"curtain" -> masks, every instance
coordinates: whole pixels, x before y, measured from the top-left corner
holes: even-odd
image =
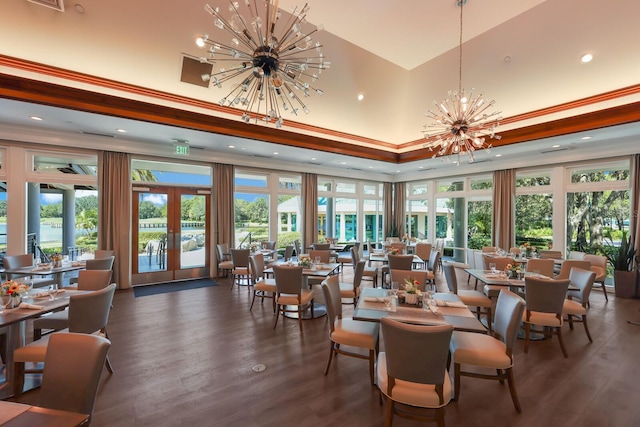
[[[406,185],[404,182],[394,183],[393,215],[393,223],[396,229],[396,236],[400,237],[405,234],[405,214],[406,192]]]
[[[630,235],[632,240],[631,242],[636,251],[636,255],[640,255],[640,214],[639,216],[640,208],[640,154],[635,154],[631,156],[630,174],[631,188],[631,194],[630,196],[632,217],[630,221]]]
[[[393,183],[389,182],[385,182],[383,185],[383,205],[384,209],[383,216],[385,223],[384,231],[385,235],[383,236],[379,236],[379,240],[384,237],[391,236],[392,227],[393,221]]]
[[[229,248],[233,248],[235,244],[234,235],[235,228],[234,213],[234,189],[235,170],[233,165],[215,163],[213,166],[213,172],[214,176],[212,193],[213,195],[212,202],[214,207],[212,220],[213,228],[213,245],[212,250],[215,255],[215,260],[212,270],[213,278],[218,276],[217,266],[219,261],[217,255],[216,245],[220,243],[229,243]]]
[[[115,256],[112,281],[116,283],[119,289],[126,289],[131,287],[130,263],[131,245],[131,196],[132,192],[130,162],[130,155],[125,153],[103,151],[99,153],[99,172],[98,176],[99,194],[98,208],[99,214],[98,248],[109,250],[114,250]]]
[[[303,231],[303,239],[301,247],[304,249],[314,243],[317,238],[318,216],[317,209],[318,193],[317,174],[307,173],[302,173],[302,199]],[[327,218],[327,222],[331,219]]]
[[[515,199],[516,173],[514,169],[506,170],[494,171],[493,184],[493,201],[492,224],[492,245],[508,250],[515,245]]]

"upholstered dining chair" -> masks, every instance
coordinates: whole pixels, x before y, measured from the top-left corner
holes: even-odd
[[[296,257],[296,259],[299,259],[300,255],[302,254],[300,240],[297,240],[297,238],[294,242],[294,246]]]
[[[428,266],[427,271],[427,282],[431,284],[434,291],[436,286],[435,281],[437,269],[442,266],[441,257],[441,252],[432,248],[429,258]]]
[[[339,281],[339,285],[341,297],[343,299],[352,299],[354,305],[356,304],[360,294],[361,290],[360,286],[362,277],[365,267],[366,261],[360,260],[356,265],[353,281],[352,283]],[[333,276],[339,277],[337,274]]]
[[[102,249],[104,250],[95,250],[94,253],[94,259],[100,259],[107,258],[113,256],[115,259],[115,251],[113,250],[106,250]]]
[[[65,289],[74,289],[86,291],[94,291],[106,288],[110,283],[112,274],[112,270],[82,270],[78,272],[77,285],[68,287]],[[58,331],[69,327],[69,309],[58,311],[50,314],[33,320],[33,340],[41,339],[43,330],[47,330]]]
[[[264,271],[265,266],[264,259],[264,255],[260,253],[254,254],[249,257],[250,272],[253,285],[253,295],[250,307],[250,311],[252,310],[256,297],[261,298],[261,302],[264,302],[264,298],[269,298],[272,300],[273,310],[275,313],[275,305],[276,283],[275,278],[264,278]]]
[[[294,246],[292,245],[286,245],[285,248],[284,256],[283,257],[285,262],[288,261],[290,261],[293,256],[294,248]]]
[[[309,255],[312,261],[313,261],[318,257],[320,258],[320,262],[325,263],[329,263],[330,261],[330,255],[331,251],[329,249],[325,250],[321,250],[311,249],[313,250],[309,250]]]
[[[546,259],[542,258],[532,258],[527,261],[526,268],[527,272],[531,273],[536,271],[540,274],[549,278],[553,278],[555,265],[554,260],[549,258]]]
[[[493,246],[483,246],[481,250],[482,252],[487,253],[494,253],[497,251],[497,247]]]
[[[276,282],[276,313],[274,325],[274,330],[281,314],[284,318],[286,313],[296,312],[298,317],[300,332],[303,332],[303,313],[309,306],[313,318],[314,310],[314,294],[312,290],[308,289],[303,289],[303,266],[274,265],[273,269]],[[287,308],[292,306],[296,309]]]
[[[501,381],[507,380],[512,400],[517,411],[521,413],[521,408],[514,383],[513,372],[513,366],[514,362],[513,351],[525,306],[524,300],[519,296],[504,288],[499,294],[496,306],[493,333],[488,335],[461,331],[454,331],[451,339],[450,348],[451,357],[454,364],[454,383],[455,399],[459,400],[460,390],[460,377],[464,376],[485,379],[491,379]],[[480,372],[476,369],[469,371],[462,370],[462,366],[480,367]],[[487,370],[496,370],[498,374],[488,374]]]
[[[585,270],[576,268],[572,268],[570,272],[569,279],[571,285],[576,287],[580,290],[571,290],[567,292],[567,297],[564,301],[562,313],[567,319],[571,330],[573,330],[573,322],[577,321],[582,323],[586,334],[590,342],[593,342],[587,323],[587,307],[591,290],[596,277],[596,273],[590,270]]]
[[[365,266],[363,273],[363,278],[367,278],[373,282],[373,288],[377,287],[377,283],[378,271],[377,267]],[[357,261],[364,260],[362,253],[362,244],[357,247],[351,247],[352,260],[354,266],[357,265]]]
[[[387,254],[388,263],[381,268],[382,280],[383,286],[388,286],[390,283],[388,276],[390,269],[405,270],[411,270],[413,263],[413,255],[397,254],[398,255]]]
[[[590,270],[594,272],[595,274],[594,284],[597,283],[601,286],[605,296],[605,300],[608,301],[608,297],[607,290],[605,284],[606,276],[606,272],[608,260],[606,256],[591,254],[585,254],[583,258],[584,261],[589,261],[591,265],[590,266]]]
[[[111,284],[105,288],[94,292],[72,295],[69,304],[69,325],[68,332],[88,334],[100,334],[107,326],[110,308],[117,284]],[[66,330],[47,335],[22,347],[17,348],[14,352],[14,396],[20,396],[23,390],[25,373],[38,373],[42,370],[25,370],[25,363],[32,362],[45,362],[45,357],[50,338],[55,335],[65,333]],[[105,358],[105,364],[109,373],[114,373],[108,357]]]
[[[423,268],[427,269],[427,267],[426,263],[430,256],[432,248],[432,244],[430,243],[418,243],[415,245],[414,254],[416,255],[423,260]]]
[[[85,270],[106,270],[113,271],[113,265],[115,260],[115,256],[111,255],[110,256],[106,256],[102,258],[87,259],[85,262]],[[78,277],[70,278],[70,284],[74,284],[78,282]]]
[[[240,284],[243,280],[246,281],[247,285],[250,285],[251,283],[249,271],[249,263],[250,249],[230,249],[231,258],[233,263],[233,267],[232,274],[233,278],[231,286],[232,290],[235,284]]]
[[[89,414],[89,423],[93,414],[94,406],[101,375],[111,343],[106,338],[94,335],[75,333],[62,333],[51,336],[46,350],[41,388],[39,396],[39,405],[46,408],[68,411],[78,413]]]
[[[358,321],[351,318],[343,317],[341,300],[342,298],[338,276],[334,275],[329,277],[323,281],[322,286],[323,295],[325,300],[330,330],[330,353],[324,375],[327,375],[333,359],[334,355],[341,354],[369,360],[369,370],[371,385],[375,384],[374,372],[375,362],[375,358],[379,348],[378,346],[379,324],[372,322]],[[351,347],[363,348],[368,350],[368,355],[356,352],[346,350],[340,345]]]
[[[492,329],[492,300],[482,292],[475,290],[462,290],[458,289],[458,285],[456,273],[456,269],[453,265],[445,263],[443,267],[446,280],[449,291],[457,295],[464,304],[469,306],[476,307],[476,314],[479,320],[482,313],[485,314],[487,319],[487,324],[490,333]]]
[[[321,251],[319,250],[325,250],[329,251],[331,246],[331,244],[329,243],[316,243],[318,242],[312,244],[313,250]]]
[[[561,266],[560,271],[555,277],[556,280],[561,280],[568,279],[572,268],[579,268],[585,270],[591,270],[591,263],[586,260],[564,260]]]
[[[355,270],[356,266],[357,265],[353,264],[353,259],[351,255],[351,251],[347,250],[339,253],[338,252],[337,261],[340,265],[340,270],[342,270],[345,264],[353,265],[352,266]],[[361,242],[356,242],[352,245],[356,246],[358,246],[362,244]]]
[[[387,318],[381,318],[382,337],[386,351],[378,353],[377,372],[377,384],[386,402],[385,419],[385,426],[391,426],[394,414],[416,420],[437,422],[438,426],[444,426],[445,408],[450,401],[452,389],[447,367],[450,340],[453,329],[452,325],[432,326],[414,325],[403,323]],[[414,408],[431,408],[436,412],[432,418]],[[406,406],[406,411],[396,407],[396,402]]]
[[[29,267],[33,266],[33,256],[30,252],[26,254],[18,255],[5,255],[3,259],[3,263],[6,270],[17,269],[24,267]],[[42,277],[35,277],[28,274],[16,274],[6,273],[7,280],[14,280],[20,278],[25,278],[35,288],[48,286],[49,285],[55,283],[54,279]]]
[[[559,280],[537,278],[525,276],[525,297],[526,305],[523,318],[525,333],[524,352],[528,353],[532,325],[543,326],[545,335],[557,335],[564,358],[568,357],[567,352],[562,339],[562,332],[563,320],[562,313],[567,290],[569,283],[569,279]]]
[[[541,258],[562,259],[563,255],[561,251],[551,250],[543,250],[539,252],[539,257]]]
[[[231,256],[229,251],[229,247],[227,243],[223,243],[219,244],[216,244],[217,257],[218,265],[218,271],[223,273],[226,278],[228,273],[233,270],[233,261],[231,260]]]

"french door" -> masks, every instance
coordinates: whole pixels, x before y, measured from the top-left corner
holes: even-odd
[[[132,199],[132,285],[176,281],[209,276],[210,218],[210,191],[178,187],[138,187],[133,188]]]

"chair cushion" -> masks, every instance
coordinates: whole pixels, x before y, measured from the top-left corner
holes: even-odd
[[[218,264],[218,268],[220,269],[227,270],[232,270],[234,266],[232,261],[223,261]]]
[[[489,368],[501,369],[505,369],[512,366],[512,360],[506,353],[506,345],[501,341],[489,335],[470,332],[454,331],[451,338],[450,349],[454,362],[462,364],[467,364]]]
[[[254,288],[255,291],[273,292],[274,293],[276,292],[276,288],[275,279],[262,279],[255,283]]]
[[[457,295],[463,303],[469,306],[478,307],[491,307],[492,305],[491,299],[486,296],[482,292],[474,290],[459,290]]]
[[[49,340],[51,334],[48,334],[40,339],[32,342],[24,346],[18,348],[14,350],[14,362],[44,362]]]
[[[451,399],[452,386],[448,372],[445,370],[444,374],[443,392],[444,404],[440,404],[438,395],[435,391],[435,386],[427,384],[414,383],[397,379],[389,397],[398,402],[418,407],[435,408],[446,406]],[[388,379],[386,367],[386,356],[385,352],[380,352],[378,356],[377,367],[377,382],[378,386],[383,393],[387,396],[387,389]]]
[[[543,326],[557,327],[562,326],[562,318],[558,319],[555,314],[551,313],[546,313],[531,311],[530,319],[528,323]],[[527,322],[526,317],[526,310],[525,310],[522,318],[523,322]]]
[[[354,298],[360,295],[360,287],[356,288],[355,292],[354,293],[353,284],[351,283],[346,283],[342,282],[338,285],[340,286],[340,290],[341,298]]]
[[[483,291],[484,289],[484,294],[488,296],[490,298],[497,298],[501,290],[504,289],[504,286],[496,285],[485,285]]]
[[[313,300],[314,294],[312,290],[307,289],[303,289],[300,296],[302,301],[298,302],[298,296],[294,294],[281,294],[277,300],[278,304],[283,305],[304,305],[308,303]]]
[[[34,329],[53,329],[58,330],[63,329],[68,327],[69,321],[68,314],[68,310],[64,310],[56,312],[49,315],[38,318],[33,321],[33,325]]]
[[[338,264],[339,263],[345,264],[350,264],[354,261],[352,261],[352,257],[349,255],[339,255],[337,259]]]
[[[247,275],[249,274],[249,270],[248,267],[237,267],[233,268],[233,274],[238,275]]]
[[[563,314],[570,315],[586,315],[586,308],[581,304],[576,301],[565,299],[563,306]]]
[[[344,345],[370,349],[374,349],[378,340],[379,328],[379,324],[373,322],[357,321],[347,317],[342,319],[336,319],[333,332],[330,337],[333,342]]]
[[[604,281],[606,277],[606,270],[599,266],[595,266],[593,264],[590,268],[592,272],[595,272],[596,274],[594,281],[598,282],[600,281]]]

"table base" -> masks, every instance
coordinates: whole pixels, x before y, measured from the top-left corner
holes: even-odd
[[[325,316],[327,313],[325,304],[319,304],[315,303],[314,306],[314,310],[313,317],[311,316],[311,312],[310,308],[306,310],[302,313],[302,320],[309,320]],[[284,317],[295,319],[298,319],[298,312],[285,312]],[[287,310],[296,310],[296,306],[287,306]]]

